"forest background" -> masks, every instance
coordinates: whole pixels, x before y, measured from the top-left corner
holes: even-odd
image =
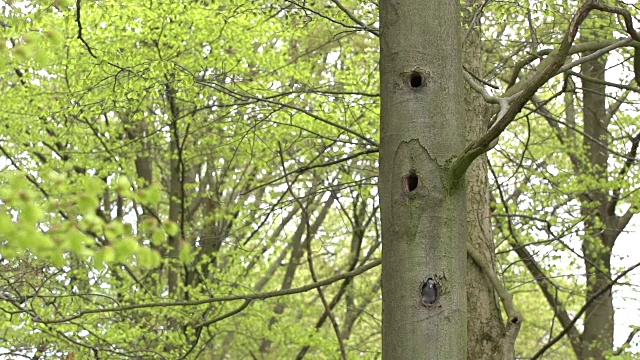
[[[0,311],[0,347],[4,358],[276,359],[287,358],[380,358],[382,353],[381,233],[378,176],[380,140],[379,9],[377,1],[80,1],[1,1],[0,92],[0,202]],[[558,70],[538,84],[486,157],[480,156],[467,174],[467,219],[471,248],[467,287],[485,295],[469,296],[469,359],[491,359],[515,340],[511,358],[586,359],[637,358],[640,317],[637,234],[638,182],[640,39],[635,31],[638,9],[631,3],[588,0],[596,8],[581,22],[566,52],[559,51],[584,7],[583,1],[508,1],[463,1],[460,19],[465,93],[458,98],[468,123],[462,129],[469,142],[499,122],[505,111],[551,61],[559,61]],[[515,308],[523,323],[510,333]]]

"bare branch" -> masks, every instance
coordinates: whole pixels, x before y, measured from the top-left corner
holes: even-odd
[[[75,20],[78,26],[78,31],[77,38],[83,43],[86,48],[88,52],[94,59],[98,59],[98,57],[94,54],[92,49],[84,38],[82,34],[83,28],[81,21],[81,0],[76,0],[76,18]]]
[[[519,93],[511,103],[507,111],[502,114],[491,128],[481,137],[467,146],[463,152],[453,160],[450,176],[454,179],[462,177],[475,158],[495,146],[495,142],[506,128],[515,118],[524,106],[543,84],[558,73],[570,52],[573,42],[582,23],[593,9],[610,9],[602,4],[600,0],[587,0],[578,10],[571,21],[559,48],[540,63],[538,68],[527,81],[524,81]],[[637,39],[633,33],[632,38]]]
[[[631,13],[626,9],[619,7],[607,5],[599,0],[594,2],[594,8],[601,11],[621,15],[624,19],[626,30],[633,39],[640,42],[640,36],[633,27],[633,19]]]
[[[368,32],[378,37],[379,33],[378,29],[373,28],[369,26],[364,23],[359,19],[348,9],[338,0],[331,0],[336,6],[346,14],[349,18]]]
[[[571,321],[569,326],[564,326],[563,330],[540,349],[530,360],[535,360],[540,358],[544,353],[556,343],[560,340],[572,329],[574,329],[575,324],[594,301],[608,291],[622,278],[640,266],[640,261],[621,273],[615,278],[606,286],[602,288],[587,300]]]
[[[634,40],[631,38],[625,38],[614,43],[610,45],[596,51],[586,56],[580,58],[568,64],[561,67],[558,71],[558,73],[561,73],[581,64],[582,64],[597,58],[611,51],[624,46],[631,43]]]
[[[266,98],[259,97],[248,94],[243,94],[216,83],[202,80],[196,80],[198,83],[211,88],[216,88],[231,96],[262,102],[283,107],[302,113],[314,119],[352,135],[377,148],[380,145],[374,140],[345,126],[341,125],[330,120],[315,114],[312,112],[294,105]]]
[[[365,155],[379,152],[379,149],[375,148],[371,148],[360,152],[353,153],[342,158],[314,165],[308,165],[302,166],[287,173],[283,168],[283,175],[279,176],[274,179],[258,185],[243,192],[242,195],[252,192],[258,189],[275,183],[279,181],[292,174],[301,174],[307,171],[317,168],[327,167],[345,162],[352,159]]]
[[[622,354],[624,350],[630,346],[631,342],[637,333],[640,332],[640,327],[634,327],[623,344],[617,349],[613,352],[613,355],[618,356]]]
[[[323,291],[320,286],[316,288],[316,289],[323,305],[324,309],[329,318],[337,338],[342,359],[345,360],[347,359],[347,354],[340,329],[339,325],[332,309],[327,301]],[[307,260],[310,273],[311,277],[314,282],[317,282],[317,278],[313,263],[313,257],[311,245],[311,232],[309,223],[307,223],[308,238],[306,242],[307,248]],[[333,192],[330,198],[333,198]],[[304,218],[308,219],[308,215]]]
[[[47,324],[52,324],[68,322],[90,314],[105,313],[121,312],[139,309],[144,309],[160,307],[187,307],[213,303],[242,300],[264,300],[270,298],[302,293],[313,290],[319,287],[326,286],[341,280],[359,275],[381,264],[381,259],[377,259],[365,265],[351,271],[335,275],[320,281],[303,286],[279,291],[274,291],[263,293],[256,293],[240,295],[234,295],[219,297],[214,297],[191,301],[162,302],[138,304],[117,307],[83,310],[72,316],[53,320],[47,320],[38,318],[32,319],[35,322]]]
[[[476,83],[468,71],[464,71],[463,76],[465,80],[470,86],[473,90],[479,93],[487,103],[499,105],[500,109],[497,118],[498,119],[502,118],[508,110],[511,102],[516,99],[520,92],[508,97],[504,98],[495,96],[488,93],[480,84]],[[494,142],[491,147],[495,146],[498,142]]]
[[[563,303],[553,294],[552,289],[557,289],[557,285],[545,274],[529,250],[522,244],[518,242],[516,232],[512,223],[510,216],[507,216],[507,227],[511,235],[511,239],[509,242],[513,250],[524,264],[537,283],[540,290],[562,325],[566,329],[569,334],[569,338],[574,349],[579,345],[579,331],[573,326],[569,326],[571,321],[568,313]],[[506,214],[510,214],[501,186],[498,185],[498,192]],[[497,184],[497,175],[490,165],[490,170],[495,179]]]
[[[528,55],[516,63],[507,84],[507,90],[505,93],[507,96],[521,90],[528,80],[522,81],[516,84],[520,71],[527,65],[538,59],[542,59],[546,56],[551,55],[553,56],[557,51],[553,49],[544,49],[532,54]],[[611,39],[609,40],[603,40],[591,41],[573,45],[569,51],[568,55],[571,55],[586,52],[597,52],[606,47],[610,51],[614,49],[629,44],[634,45],[638,42],[631,42],[626,44],[620,45],[623,40]],[[539,69],[544,63],[544,59],[538,67]],[[618,45],[614,48],[609,48],[614,44]]]
[[[469,243],[467,243],[467,253],[489,279],[494,289],[500,298],[503,304],[508,317],[507,326],[507,338],[504,339],[503,350],[503,359],[509,359],[513,357],[515,342],[523,320],[521,315],[516,309],[514,305],[512,296],[502,284],[495,273],[482,258],[482,257],[474,247]]]
[[[610,82],[592,77],[579,73],[572,71],[567,72],[568,75],[580,77],[582,79],[591,82],[600,84],[621,89],[640,93],[640,88],[634,86]]]
[[[245,309],[251,302],[251,300],[247,299],[237,308],[231,311],[217,317],[213,319],[205,321],[201,323],[194,326],[195,329],[199,329],[210,325],[217,322],[221,321],[238,313]]]
[[[623,166],[620,170],[618,174],[618,179],[623,179],[628,173],[634,163],[637,163],[637,154],[638,148],[640,144],[640,133],[635,135],[635,136],[631,138],[631,148],[626,157],[625,162]],[[610,200],[607,206],[607,212],[610,214],[615,214],[615,209],[617,205],[620,198],[620,194],[622,190],[621,186],[614,189]],[[631,207],[623,217],[629,217],[625,224],[630,220],[631,214]]]

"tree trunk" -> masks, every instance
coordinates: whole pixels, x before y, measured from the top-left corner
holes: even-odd
[[[467,262],[467,306],[468,360],[495,360],[503,351],[503,341],[505,329],[498,300],[489,278],[469,256]],[[469,244],[475,248],[489,268],[495,270],[495,253],[492,233],[488,181],[487,155],[483,154],[474,161],[467,171],[467,208],[468,238]],[[482,72],[482,58],[479,29],[472,22],[479,23],[479,10],[485,1],[467,0],[463,3],[463,24],[465,25],[463,47],[464,66],[472,73],[481,76]],[[482,136],[488,128],[490,109],[478,93],[466,85],[464,98],[465,108],[466,137],[468,143]],[[513,359],[513,352],[506,358]]]
[[[466,245],[467,241],[465,179],[452,179],[448,169],[451,158],[462,151],[465,143],[464,131],[463,88],[460,38],[460,8],[458,2],[441,0],[434,1],[412,0],[388,0],[380,2],[381,38],[381,111],[380,188],[383,247],[383,359],[466,359]]]
[[[586,233],[582,245],[584,257],[587,282],[586,289],[587,300],[611,281],[611,251],[615,238],[608,241],[607,225],[611,224],[610,218],[615,218],[615,214],[611,214],[607,211],[609,200],[607,195],[600,188],[588,192],[583,198],[582,215],[586,217],[585,226]],[[606,86],[600,83],[583,79],[583,115],[585,136],[584,141],[589,166],[586,170],[594,173],[598,180],[607,181],[608,142],[607,128],[609,124],[609,119],[606,113],[606,100],[605,96]],[[581,359],[605,359],[605,352],[613,350],[613,335],[614,313],[611,291],[607,291],[587,307],[584,319],[584,330],[581,337],[581,341],[583,346],[582,353],[577,355]],[[600,81],[604,81],[606,58],[602,57],[585,63],[582,67],[582,74]],[[597,208],[593,208],[593,202],[598,203]],[[598,145],[592,139],[598,139]],[[595,221],[598,216],[600,221]]]
[[[169,175],[169,219],[181,227],[184,226],[181,220],[182,209],[181,202],[183,198],[182,187],[181,164],[179,160],[181,156],[180,138],[178,135],[178,128],[179,110],[175,99],[176,90],[168,84],[166,87],[166,97],[170,107],[171,115],[169,153],[171,157],[169,161],[170,168]],[[174,295],[178,292],[179,278],[179,270],[178,266],[174,264],[170,264],[168,270],[168,289],[170,294]],[[180,248],[181,234],[169,236],[168,243],[170,249],[167,256],[172,259],[178,258]]]

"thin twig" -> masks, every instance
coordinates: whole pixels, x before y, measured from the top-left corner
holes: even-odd
[[[631,342],[637,333],[640,332],[640,327],[634,327],[628,336],[625,342],[613,352],[613,355],[617,356],[621,355],[624,351],[626,349],[630,346]]]
[[[560,340],[572,329],[574,328],[574,325],[595,300],[611,289],[620,279],[628,274],[632,271],[640,266],[640,261],[621,273],[615,278],[606,286],[602,288],[587,300],[581,308],[576,314],[567,326],[565,326],[563,330],[540,349],[531,359],[532,360],[538,359],[550,348]]]
[[[98,57],[94,54],[92,49],[84,38],[82,34],[83,28],[81,21],[81,0],[76,0],[76,18],[75,20],[78,26],[78,33],[77,37],[84,45],[87,48],[88,52],[93,58],[98,59]]]
[[[238,295],[234,295],[219,297],[212,297],[199,300],[191,301],[161,302],[138,304],[134,304],[126,306],[106,308],[83,310],[74,315],[64,318],[51,320],[39,319],[41,318],[31,319],[35,322],[49,324],[68,322],[81,317],[91,314],[121,312],[140,309],[162,307],[188,307],[206,304],[231,301],[246,300],[263,300],[274,297],[278,297],[307,292],[315,289],[319,287],[326,286],[340,280],[359,275],[381,264],[381,259],[377,259],[365,265],[351,271],[335,275],[320,281],[299,287],[284,290],[261,293],[257,293]]]
[[[359,19],[348,9],[338,0],[331,0],[336,6],[346,14],[349,18],[368,32],[378,37],[379,36],[379,32],[378,30],[367,25]]]
[[[307,260],[311,277],[314,282],[317,282],[317,278],[313,264],[311,242],[313,235],[309,221],[309,216],[307,212],[307,208],[302,203],[299,197],[295,194],[287,176],[284,177],[287,185],[287,190],[298,204],[302,211],[306,229],[307,236],[305,241],[307,249]],[[341,358],[344,360],[348,359],[342,338],[340,329],[336,319],[320,286],[317,290],[325,311],[328,315],[337,338],[341,354]],[[286,173],[286,168],[281,143],[278,142],[279,153],[282,169],[282,171]],[[328,201],[332,201],[334,194],[332,192]]]

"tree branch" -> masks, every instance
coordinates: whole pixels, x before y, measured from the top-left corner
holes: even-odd
[[[326,279],[303,286],[279,291],[274,291],[263,293],[258,293],[239,295],[233,295],[221,297],[214,297],[191,301],[162,302],[141,304],[134,304],[126,306],[96,309],[82,310],[75,315],[60,319],[48,320],[38,318],[32,319],[35,322],[47,324],[51,324],[68,322],[90,314],[106,313],[121,312],[133,310],[160,307],[181,307],[194,306],[213,303],[242,300],[264,300],[270,298],[302,293],[316,289],[316,288],[329,285],[337,281],[356,276],[361,274],[381,264],[381,259],[377,259],[365,265],[351,271],[335,275]]]
[[[380,32],[376,29],[369,26],[364,23],[353,14],[350,10],[343,6],[343,4],[338,0],[330,0],[341,10],[353,21],[360,26],[366,31],[378,37]]]
[[[78,26],[78,31],[77,38],[83,43],[86,48],[88,52],[93,58],[98,60],[98,58],[94,53],[92,49],[84,38],[82,34],[83,28],[81,21],[81,0],[76,0],[76,16],[75,20]]]
[[[489,267],[475,248],[470,243],[466,243],[467,253],[484,273],[489,279],[494,289],[500,298],[503,304],[508,317],[508,320],[506,326],[507,330],[503,345],[503,358],[508,359],[513,358],[514,348],[515,342],[523,320],[521,315],[516,309],[514,305],[512,296],[501,283],[493,270]]]
[[[518,242],[515,230],[510,217],[507,217],[507,226],[512,238],[509,242],[513,250],[525,265],[527,269],[534,278],[540,290],[550,306],[553,310],[555,315],[563,326],[568,329],[569,338],[574,349],[579,346],[579,331],[573,326],[569,327],[570,323],[570,318],[564,305],[551,291],[551,287],[557,289],[557,285],[548,277],[539,266],[535,259],[528,249]],[[511,215],[501,187],[502,186],[498,185],[498,192],[506,214]],[[490,165],[490,170],[497,183],[498,177]]]
[[[243,94],[212,82],[195,79],[198,83],[211,88],[222,88],[220,90],[231,96],[253,100],[279,106],[300,112],[316,120],[343,131],[360,139],[372,146],[377,148],[379,145],[376,141],[360,133],[349,128],[317,115],[312,112],[297,106],[278,101],[258,97],[247,94]]]
[[[605,47],[593,52],[594,53],[589,54],[561,67],[558,71],[559,74],[570,69],[574,67],[582,64],[592,60],[598,58],[611,51],[624,46],[633,42],[633,38],[625,38]]]
[[[631,342],[637,333],[640,332],[640,327],[634,327],[623,344],[617,349],[613,352],[613,355],[618,356],[622,354],[624,350],[630,346]]]
[[[569,55],[571,48],[581,24],[587,17],[590,12],[595,9],[603,9],[603,5],[600,0],[587,0],[578,10],[571,20],[569,27],[557,51],[552,53],[545,59],[541,62],[539,67],[531,76],[528,80],[522,82],[522,88],[513,91],[519,91],[518,95],[512,101],[507,111],[503,112],[494,125],[481,137],[467,146],[463,152],[458,156],[452,159],[453,161],[450,174],[454,179],[462,177],[475,158],[479,156],[495,146],[495,142],[506,128],[514,119],[531,97],[536,93],[538,89],[557,73],[564,63],[565,59]],[[635,35],[632,34],[632,38],[636,39]]]
[[[616,277],[606,286],[602,288],[586,301],[579,311],[576,314],[569,324],[569,326],[564,326],[564,329],[556,336],[552,339],[535,354],[530,360],[535,360],[540,358],[543,354],[569,332],[569,330],[574,328],[574,325],[580,318],[591,304],[598,298],[606,292],[610,290],[620,279],[628,274],[632,271],[640,266],[640,261],[621,273]]]

